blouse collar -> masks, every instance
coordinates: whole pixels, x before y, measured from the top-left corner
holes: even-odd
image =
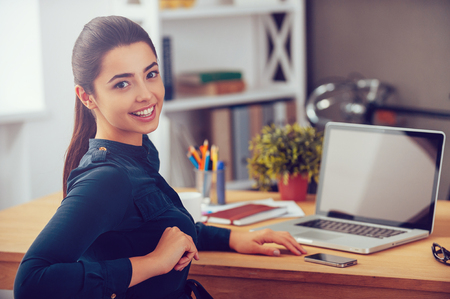
[[[106,148],[107,151],[114,154],[125,155],[134,157],[139,158],[146,158],[148,154],[148,156],[153,156],[153,161],[155,154],[158,159],[158,154],[156,149],[149,139],[147,135],[143,134],[143,141],[142,146],[137,146],[110,140],[102,139],[89,139],[89,150],[93,149]]]

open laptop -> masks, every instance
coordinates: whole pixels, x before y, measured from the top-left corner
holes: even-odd
[[[445,139],[444,132],[426,130],[339,123],[328,123],[325,129],[321,167],[316,202],[316,211],[314,215],[296,219],[260,228],[270,228],[277,231],[289,231],[298,242],[302,244],[366,254],[375,252],[427,237],[433,230],[434,218]]]

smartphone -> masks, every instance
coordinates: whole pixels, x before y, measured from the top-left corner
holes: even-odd
[[[357,260],[355,259],[337,256],[332,255],[328,254],[319,253],[303,257],[305,261],[310,262],[317,263],[330,266],[338,267],[342,268],[350,266],[355,265],[357,264]]]

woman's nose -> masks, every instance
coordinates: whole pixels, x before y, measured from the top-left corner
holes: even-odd
[[[139,84],[138,93],[136,97],[136,100],[140,102],[144,101],[148,101],[152,98],[153,94],[151,91],[150,87],[148,86],[143,82]]]

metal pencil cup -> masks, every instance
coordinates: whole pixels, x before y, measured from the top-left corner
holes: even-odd
[[[195,177],[196,187],[197,191],[201,193],[203,197],[203,203],[210,205],[221,205],[225,204],[225,169],[213,171],[207,171],[195,169]]]

